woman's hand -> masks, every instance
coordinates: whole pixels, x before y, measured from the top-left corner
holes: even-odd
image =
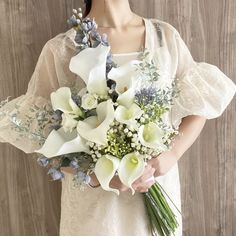
[[[154,157],[150,160],[148,162],[155,170],[154,177],[165,175],[176,163],[178,160],[178,159],[174,153],[170,151],[167,151],[162,153],[156,157]]]
[[[114,176],[111,180],[109,185],[112,189],[113,188],[117,189],[122,192],[128,191],[129,188],[124,185],[120,180],[118,176]],[[93,186],[99,186],[99,182],[95,174],[93,173],[89,176],[91,177],[90,184]]]
[[[133,189],[138,192],[148,192],[148,190],[155,182],[154,176],[155,168],[153,168],[148,162],[147,165],[145,167],[143,174],[137,180],[136,179],[132,185]]]

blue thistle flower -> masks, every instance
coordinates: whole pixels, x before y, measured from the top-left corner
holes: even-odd
[[[155,88],[153,87],[149,87],[147,88],[143,88],[135,93],[135,101],[137,104],[141,104],[145,106],[146,105],[151,103],[155,101],[157,94],[157,92]]]

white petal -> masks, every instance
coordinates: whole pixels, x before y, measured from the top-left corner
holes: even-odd
[[[69,100],[70,107],[71,105],[72,113],[77,115],[78,116],[82,116],[82,111],[81,110],[73,100],[71,97]]]
[[[102,188],[107,191],[112,191],[119,195],[119,190],[112,188],[109,187],[109,184],[115,173],[115,172],[118,168],[120,161],[120,159],[110,155],[105,155],[98,159],[98,160],[96,163],[94,172],[97,178],[100,183]]]
[[[165,149],[166,151],[166,147],[163,143],[162,138],[164,135],[165,134],[163,130],[156,124],[152,122],[148,123],[148,124],[140,126],[138,133],[139,141],[140,139],[141,144],[150,148],[159,149],[164,151]]]
[[[136,66],[134,66],[138,63],[140,63],[140,61],[136,60],[132,60],[116,68],[114,67],[110,70],[108,74],[108,78],[112,79],[112,80],[116,81],[116,89],[119,93],[123,93],[132,86],[132,79],[136,77],[137,73],[135,70]]]
[[[116,68],[113,67],[109,72],[107,77],[115,81],[116,81],[116,90],[119,94],[119,96],[117,100],[118,104],[128,107],[134,102],[134,99],[136,84],[139,80],[140,74],[137,70],[136,72],[137,67],[136,65],[141,62],[138,60],[132,60]]]
[[[77,127],[78,121],[74,119],[74,116],[66,113],[62,113],[62,120],[61,124],[65,132],[69,132],[67,131],[72,132],[73,130],[73,129]]]
[[[95,93],[100,95],[104,95],[107,94],[106,75],[106,62],[107,56],[110,50],[110,46],[105,46],[100,43],[97,47],[93,48],[87,48],[81,51],[75,56],[71,58],[70,64],[69,66],[70,70],[80,76],[82,80],[86,83],[87,87],[87,90],[91,93]]]
[[[132,187],[133,182],[140,177],[143,173],[145,166],[144,161],[144,157],[141,155],[137,153],[129,153],[122,158],[118,169],[118,174],[120,179],[122,183],[132,189],[132,194],[136,193]]]
[[[79,121],[77,126],[77,130],[78,132],[83,138],[88,140],[102,145],[106,145],[107,141],[107,132],[111,123],[113,122],[114,118],[114,110],[113,105],[111,100],[107,100],[107,101],[102,102],[98,105],[96,109],[97,113],[97,117],[90,117],[82,121]]]
[[[117,103],[124,106],[128,108],[129,107],[134,103],[134,101],[135,93],[133,88],[128,89],[126,92],[125,92],[119,95],[119,97],[117,99]]]
[[[51,93],[50,98],[51,96],[51,101],[53,109],[56,110],[61,110],[63,112],[67,113],[72,112],[72,108],[69,101],[70,101],[71,97],[71,92],[70,88],[66,87],[62,87],[56,90],[56,91]]]
[[[140,118],[140,117],[143,113],[143,112],[139,106],[137,104],[133,103],[129,108],[127,108],[121,105],[118,106],[115,111],[115,116],[116,120],[122,123],[129,125],[135,125],[137,121],[134,119]]]
[[[65,133],[63,128],[59,128],[61,129],[51,131],[44,144],[40,149],[36,150],[35,151],[35,152],[40,153],[49,158],[65,154],[76,152],[83,152],[90,153],[89,151],[89,147],[85,144],[85,140],[84,140],[77,134],[76,130],[70,133]]]

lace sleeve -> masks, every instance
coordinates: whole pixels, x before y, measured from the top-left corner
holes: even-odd
[[[217,66],[203,62],[196,62],[192,57],[190,52],[185,43],[178,32],[176,30],[175,39],[175,44],[177,48],[177,68],[176,77],[178,80],[180,91],[179,97],[176,99],[172,109],[172,121],[175,126],[178,126],[180,123],[182,118],[189,115],[197,115],[202,116],[208,119],[212,119],[220,116],[233,98],[236,91],[236,87],[235,83],[220,70]]]
[[[71,41],[65,33],[61,33],[47,42],[44,46],[40,54],[34,71],[30,79],[26,93],[11,100],[7,99],[2,101],[0,105],[0,142],[6,142],[20,149],[26,153],[31,153],[36,149],[40,148],[51,130],[53,120],[52,113],[52,109],[50,101],[50,93],[62,86],[73,87],[78,81],[74,73],[70,72],[69,67],[69,62],[72,55],[75,51]]]

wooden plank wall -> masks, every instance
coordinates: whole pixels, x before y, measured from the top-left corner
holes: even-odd
[[[200,136],[193,145],[180,160],[180,169],[184,232],[185,236],[236,236],[236,208],[235,204],[236,192],[236,175],[234,169],[236,165],[235,157],[236,153],[236,125],[235,120],[236,104],[234,100],[222,116],[213,120],[208,120]],[[66,20],[71,14],[71,9],[82,6],[82,1],[64,0],[53,0],[47,1],[33,0],[0,0],[0,101],[9,95],[16,97],[26,92],[28,82],[31,76],[41,50],[46,41],[61,32],[67,29]],[[34,158],[25,154],[8,144],[0,144],[0,236],[54,236],[58,235],[59,227],[61,182],[51,182],[44,169],[38,166]],[[236,82],[236,0],[132,0],[133,10],[139,14],[149,18],[155,17],[168,22],[178,29],[196,61],[204,61],[215,65]]]

